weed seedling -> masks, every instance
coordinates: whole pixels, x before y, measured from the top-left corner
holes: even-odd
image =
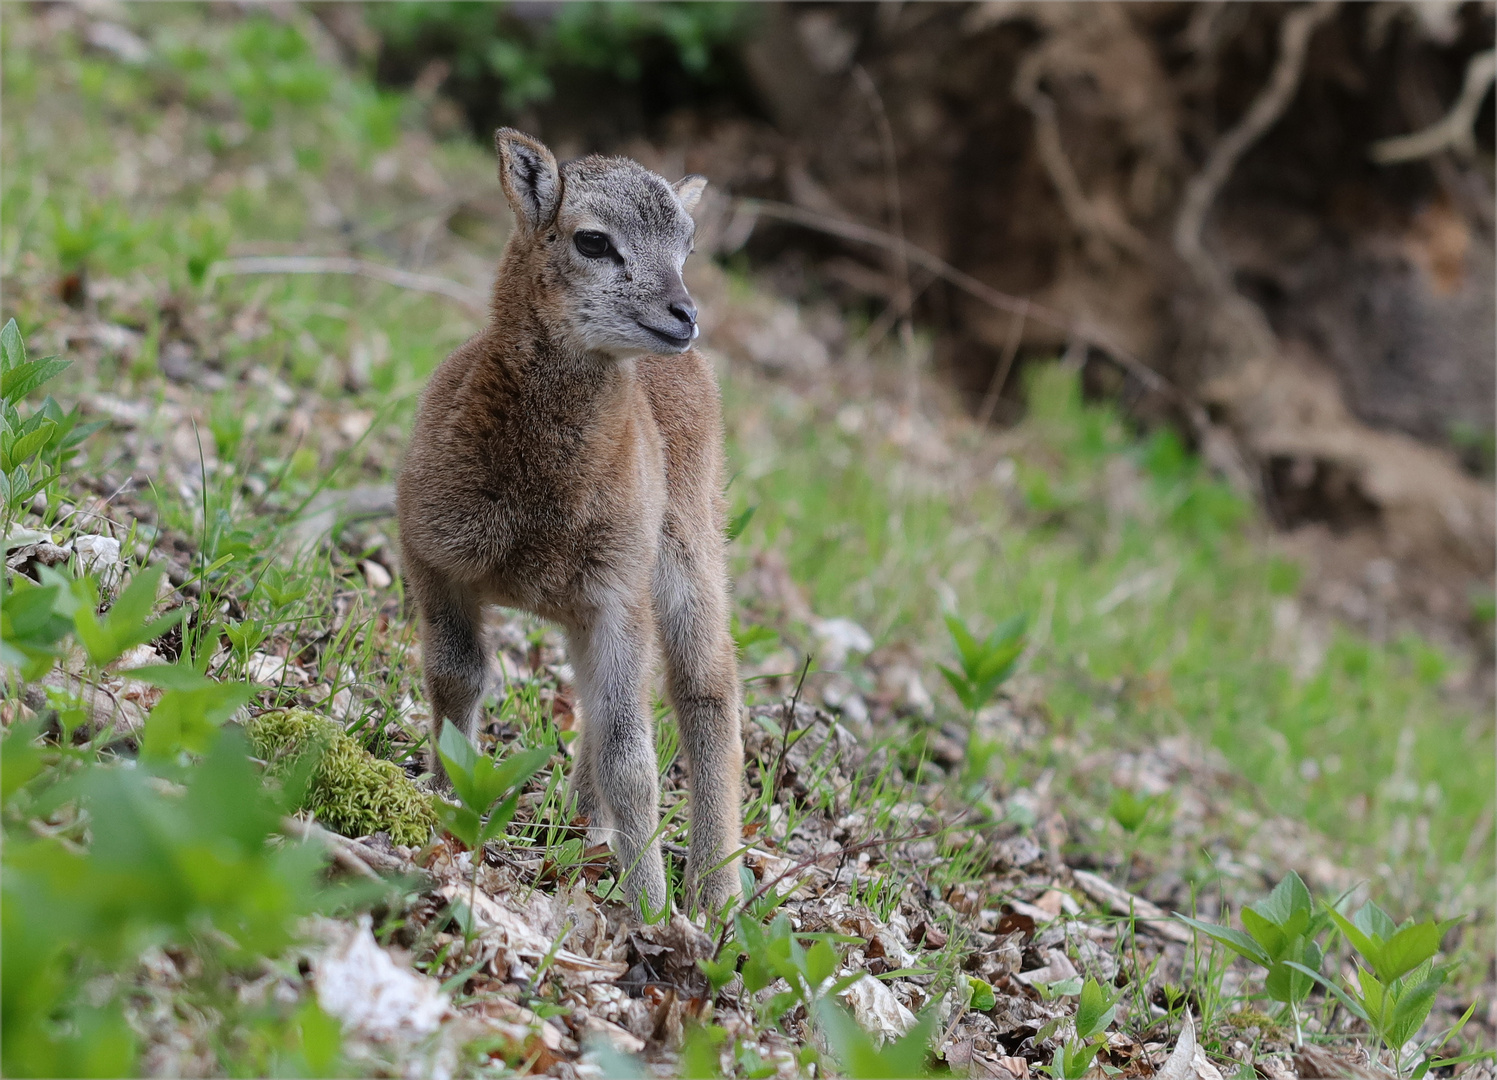
[[[1120,990],[1110,995],[1101,988],[1094,978],[1088,977],[1080,988],[1078,1006],[1074,1022],[1075,1034],[1063,1044],[1050,1065],[1042,1067],[1054,1080],[1077,1080],[1087,1074],[1106,1041],[1104,1033],[1115,1017],[1118,1002],[1124,991]]]
[[[1265,991],[1271,999],[1281,1004],[1294,1025],[1296,1045],[1302,1040],[1298,1008],[1308,995],[1322,963],[1323,953],[1317,939],[1334,914],[1325,910],[1317,914],[1307,887],[1295,872],[1291,871],[1260,905],[1243,907],[1241,917],[1246,933],[1181,915],[1175,916],[1195,929],[1263,968],[1266,972]]]
[[[469,848],[472,854],[468,917],[465,921],[465,940],[471,944],[476,922],[473,912],[477,873],[483,857],[483,844],[500,835],[516,811],[520,794],[525,784],[551,757],[550,749],[533,749],[512,754],[501,763],[486,755],[479,755],[457,728],[449,721],[444,723],[438,746],[438,756],[460,802],[456,806],[440,796],[432,796],[433,808],[442,827]]]
[[[978,711],[990,701],[997,689],[1012,673],[1025,647],[1027,616],[1019,615],[1003,621],[986,640],[979,641],[958,618],[948,614],[946,624],[958,651],[960,672],[940,664],[939,669],[963,706],[974,720]]]
[[[1395,1074],[1403,1078],[1408,1044],[1422,1027],[1452,967],[1433,963],[1445,933],[1456,921],[1414,923],[1410,918],[1399,928],[1379,906],[1369,901],[1350,920],[1328,905],[1324,912],[1359,953],[1356,980],[1347,979],[1348,990],[1341,989],[1310,966],[1292,962],[1300,978],[1320,983],[1378,1036],[1390,1053]],[[1416,1080],[1423,1077],[1430,1067],[1451,1063],[1428,1060],[1427,1052],[1454,1039],[1477,1007],[1474,1002],[1461,1019],[1448,1030],[1417,1045],[1410,1057],[1420,1062],[1409,1075]]]

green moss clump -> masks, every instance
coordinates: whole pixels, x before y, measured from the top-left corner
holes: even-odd
[[[274,710],[253,718],[244,726],[257,755],[267,760],[269,775],[283,780],[303,754],[316,747],[321,752],[307,792],[299,809],[309,810],[321,824],[347,836],[361,836],[384,830],[395,843],[414,846],[426,843],[437,823],[429,801],[397,764],[374,757],[334,721],[304,709]]]

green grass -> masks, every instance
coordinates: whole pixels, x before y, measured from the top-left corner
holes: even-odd
[[[1111,405],[1082,402],[1077,377],[1055,365],[1033,373],[1028,418],[1000,443],[955,423],[946,434],[952,464],[921,469],[874,424],[837,424],[840,401],[779,416],[756,378],[730,377],[726,391],[736,511],[757,506],[746,536],[748,548],[778,549],[818,615],[859,619],[883,645],[913,640],[934,658],[947,654],[943,607],[990,627],[1007,616],[1028,612],[1041,642],[1030,661],[1053,715],[1097,744],[1134,748],[1170,734],[1188,732],[1214,745],[1253,786],[1244,796],[1284,817],[1303,819],[1344,847],[1341,855],[1410,905],[1433,901],[1457,910],[1492,873],[1493,728],[1441,693],[1449,660],[1413,636],[1382,645],[1340,629],[1314,672],[1299,678],[1274,629],[1274,607],[1294,592],[1298,569],[1268,553],[1264,528],[1249,505],[1207,474],[1168,431],[1138,437]]]

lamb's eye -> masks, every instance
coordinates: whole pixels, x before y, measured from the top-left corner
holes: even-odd
[[[574,243],[578,252],[587,258],[601,258],[609,255],[614,250],[608,237],[604,233],[584,230],[576,233],[574,237]]]

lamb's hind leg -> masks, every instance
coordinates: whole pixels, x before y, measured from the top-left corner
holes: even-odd
[[[427,759],[440,787],[447,787],[445,771],[441,768],[436,750],[444,719],[450,720],[471,741],[488,674],[481,605],[472,592],[447,579],[440,571],[407,557],[405,571],[407,585],[420,609],[425,683],[432,716]]]
[[[645,701],[646,679],[653,630],[648,600],[609,592],[598,599],[568,632],[583,714],[583,725],[578,765],[583,770],[579,798],[590,787],[596,800],[597,822],[612,828],[609,836],[625,894],[640,910],[659,911],[667,902],[666,880],[657,832],[659,817],[658,777],[650,712]]]
[[[698,545],[683,542],[669,524],[662,539],[654,586],[670,698],[674,707],[690,780],[690,840],[686,874],[686,895],[714,913],[740,893],[737,852],[741,845],[741,778],[743,770],[736,650],[728,629],[728,603],[726,577],[711,536]]]

